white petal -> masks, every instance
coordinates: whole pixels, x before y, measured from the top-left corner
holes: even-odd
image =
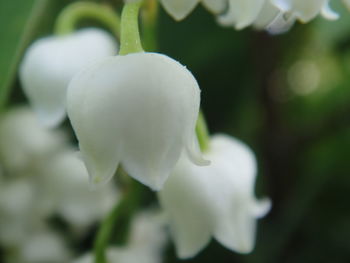
[[[223,25],[233,25],[237,30],[242,29],[250,25],[255,21],[259,14],[264,4],[264,0],[229,0],[229,7],[228,12],[218,17],[218,22]]]
[[[281,11],[286,12],[291,12],[293,16],[294,16],[300,20],[301,22],[306,23],[315,18],[321,11],[321,10],[326,3],[328,3],[328,0],[307,0],[309,1],[301,0],[272,0],[272,3],[276,5]]]
[[[330,8],[332,7],[330,7],[328,2],[326,2],[322,8],[321,12],[322,16],[330,20],[335,20],[339,18],[339,14],[333,10]]]
[[[254,27],[258,29],[263,29],[271,23],[278,15],[280,13],[279,9],[274,6],[269,2],[271,1],[265,1],[265,2],[258,16],[254,22]]]
[[[214,189],[220,189],[220,194],[217,194],[217,204],[212,206],[216,211],[216,226],[214,232],[215,238],[226,247],[240,253],[248,253],[252,251],[255,241],[256,217],[257,210],[263,210],[255,199],[254,194],[254,185],[256,173],[256,162],[253,152],[245,145],[236,139],[226,136],[218,135],[213,137],[212,142],[212,158],[214,167],[211,169],[215,169],[220,176],[213,177],[211,183]]]
[[[76,229],[82,229],[89,226],[93,223],[104,218],[104,217],[118,201],[119,195],[113,184],[109,184],[93,191],[89,187],[87,171],[82,161],[78,159],[74,151],[68,151],[66,150],[53,158],[46,164],[45,171],[45,176],[41,179],[44,183],[43,188],[47,191],[46,195],[53,198],[56,206],[56,212],[61,216]]]
[[[90,175],[95,180],[104,182],[110,179],[116,170],[119,161],[121,161],[125,169],[131,176],[154,189],[160,189],[172,169],[175,165],[188,140],[188,134],[192,133],[198,115],[200,98],[200,92],[197,82],[189,71],[179,63],[166,56],[154,53],[139,53],[108,58],[80,72],[71,82],[68,91],[68,113],[78,138],[81,151]]]
[[[176,20],[181,20],[185,18],[196,6],[198,4],[199,0],[161,0],[161,2],[166,11]]]
[[[114,39],[107,33],[101,30],[100,29],[84,29],[70,35],[64,36],[47,37],[34,42],[27,51],[20,67],[20,77],[24,91],[42,123],[49,127],[57,126],[65,118],[65,106],[66,90],[69,82],[74,75],[83,67],[97,59],[113,55],[117,53],[117,45]]]
[[[282,12],[278,14],[271,23],[267,25],[265,29],[271,34],[281,34],[286,32],[295,24],[296,18],[296,17],[289,13],[282,13]]]
[[[293,0],[270,0],[272,4],[273,4],[282,11],[285,12],[287,12],[291,10],[293,6]]]
[[[43,162],[47,158],[61,149],[64,144],[66,138],[60,132],[45,129],[38,121],[34,113],[28,108],[16,108],[9,111],[3,115],[0,121],[0,155],[2,159],[2,164],[6,169],[10,169],[12,173],[27,171],[31,169],[36,165]]]
[[[203,5],[209,10],[214,13],[217,14],[218,14],[224,11],[228,4],[228,0],[202,0]]]
[[[270,199],[268,198],[263,198],[263,199],[256,201],[255,199],[252,203],[252,211],[253,215],[257,218],[261,218],[265,216],[271,209],[272,207],[272,203]]]
[[[43,263],[50,262],[54,263],[67,262],[70,257],[70,253],[67,248],[62,237],[57,234],[53,232],[44,232],[40,233],[36,233],[28,237],[26,241],[20,249],[20,256],[24,262],[33,263]]]
[[[211,211],[207,206],[211,205],[208,199],[208,187],[207,182],[204,178],[205,175],[199,173],[194,170],[190,170],[193,166],[185,158],[181,158],[173,173],[169,178],[162,189],[159,193],[160,202],[168,217],[170,222],[171,230],[175,243],[178,257],[183,259],[193,257],[209,243],[211,234],[213,214],[212,216]]]

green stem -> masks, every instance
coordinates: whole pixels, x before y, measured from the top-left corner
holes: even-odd
[[[158,47],[157,42],[157,29],[158,13],[159,9],[158,0],[146,0],[144,3],[142,14],[142,32],[143,37],[142,42],[144,47],[146,51],[150,51],[152,52],[156,51]]]
[[[210,137],[206,122],[202,111],[200,111],[197,122],[196,127],[196,132],[199,144],[202,151],[203,152],[209,149]]]
[[[139,2],[134,2],[125,4],[122,12],[121,21],[121,45],[119,55],[124,55],[132,53],[144,52],[141,44],[138,19],[140,7],[141,7],[142,1],[137,1]]]
[[[59,35],[69,34],[75,30],[78,22],[83,18],[92,18],[104,24],[114,34],[119,38],[120,34],[120,19],[117,13],[110,7],[106,5],[99,4],[92,2],[77,2],[67,6],[63,10],[58,17],[56,21],[55,29],[55,33]]]
[[[115,226],[124,218],[131,218],[140,200],[141,192],[140,186],[135,181],[131,181],[129,186],[121,201],[117,203],[115,207],[111,211],[109,215],[105,218],[101,225],[96,238],[94,245],[95,263],[108,263],[106,253],[106,249],[111,239],[112,233],[113,235]]]

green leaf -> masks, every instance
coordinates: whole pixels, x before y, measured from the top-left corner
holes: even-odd
[[[29,43],[29,42],[45,8],[47,6],[48,0],[0,0],[0,109],[4,107],[9,96],[10,91],[16,72],[19,60],[24,49]]]

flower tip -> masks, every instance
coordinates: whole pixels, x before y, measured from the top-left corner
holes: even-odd
[[[62,123],[65,117],[65,110],[60,110],[49,112],[50,111],[36,109],[35,111],[38,119],[41,125],[42,124],[44,127],[49,128],[55,128]]]
[[[114,172],[102,173],[93,173],[88,170],[90,169],[87,169],[89,174],[89,188],[94,191],[98,189],[99,189],[105,185],[110,181],[114,174]]]
[[[191,162],[199,166],[207,166],[211,164],[212,163],[208,160],[207,160],[204,158],[199,146],[198,139],[197,141],[196,137],[191,137],[186,146],[186,151],[187,155]]]
[[[253,208],[253,213],[257,218],[261,218],[265,216],[271,210],[272,206],[272,201],[268,198],[263,198],[263,199],[258,201]]]
[[[211,162],[210,160],[206,160],[202,155],[200,151],[194,151],[191,149],[187,148],[186,150],[188,158],[195,164],[199,166],[208,166],[212,163]]]
[[[185,19],[186,15],[184,14],[177,13],[173,13],[169,15],[177,22],[179,22]]]
[[[157,192],[163,189],[163,187],[168,177],[168,175],[162,175],[160,176],[155,173],[148,173],[148,176],[144,177],[140,178],[142,177],[137,178],[140,182],[147,186],[153,191]],[[146,178],[147,178],[147,180],[143,179]]]
[[[253,251],[254,247],[253,243],[243,242],[239,244],[238,245],[238,246],[236,250],[241,254],[245,254],[243,255],[249,254]]]

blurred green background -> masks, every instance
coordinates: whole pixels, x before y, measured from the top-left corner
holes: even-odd
[[[257,196],[270,196],[273,202],[273,208],[270,214],[259,222],[256,249],[251,255],[239,255],[227,250],[215,242],[196,257],[185,262],[237,262],[252,263],[291,262],[350,262],[350,210],[349,205],[350,177],[350,14],[337,0],[332,7],[342,15],[340,20],[332,22],[319,18],[307,25],[296,25],[286,34],[275,36],[249,29],[238,32],[231,28],[223,28],[217,25],[214,17],[199,6],[184,22],[176,23],[161,9],[159,24],[159,51],[178,60],[189,68],[196,77],[202,90],[202,105],[211,133],[228,133],[246,142],[256,153],[259,165]],[[24,98],[16,76],[17,65],[26,46],[37,37],[51,34],[56,15],[70,0],[0,0],[0,102],[10,93],[10,105],[23,102]],[[166,262],[177,262],[171,243],[167,251]],[[117,7],[121,4],[116,0],[112,1]],[[89,249],[88,241],[85,249]]]

